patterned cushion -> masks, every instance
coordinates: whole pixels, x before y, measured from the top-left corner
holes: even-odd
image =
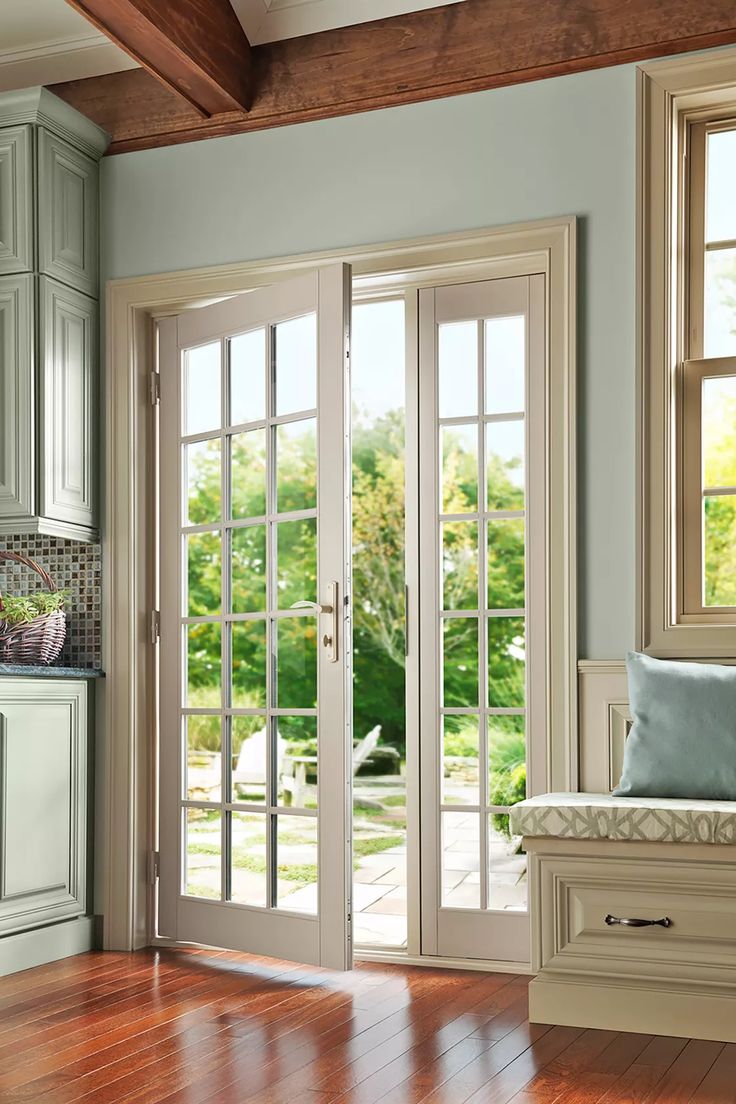
[[[511,831],[516,835],[590,839],[631,840],[666,842],[736,844],[736,802],[659,798],[623,798],[605,794],[579,793],[552,793],[525,800],[514,806],[510,814]]]

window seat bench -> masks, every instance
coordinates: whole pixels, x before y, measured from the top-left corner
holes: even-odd
[[[669,799],[614,798],[610,794],[554,793],[525,800],[511,809],[511,832],[522,837],[528,854],[533,968],[537,975],[529,987],[530,1021],[735,1042],[736,1032],[736,802]]]

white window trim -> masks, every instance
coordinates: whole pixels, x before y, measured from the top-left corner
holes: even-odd
[[[287,277],[336,259],[351,263],[359,286],[390,289],[476,279],[543,272],[547,278],[547,339],[550,374],[548,496],[555,505],[549,537],[548,572],[550,685],[553,689],[549,706],[549,787],[574,790],[577,786],[576,428],[575,421],[576,344],[576,222],[573,216],[494,229],[395,243],[108,282],[106,290],[105,463],[105,522],[103,530],[104,666],[107,676],[100,708],[96,856],[96,913],[102,913],[104,949],[131,951],[151,943],[156,892],[151,884],[149,855],[156,840],[156,661],[149,635],[156,585],[155,503],[148,476],[154,465],[154,437],[150,401],[150,373],[154,363],[154,319]],[[408,801],[418,799],[418,731],[407,732],[407,754],[412,760]],[[409,840],[410,876],[419,876],[419,840]],[[409,550],[408,582],[416,578],[417,563]],[[410,917],[410,955],[418,919]],[[418,690],[416,675],[407,671],[408,686]]]
[[[686,329],[686,266],[683,159],[680,154],[688,120],[718,117],[736,111],[736,48],[638,67],[637,294],[638,311],[637,508],[637,647],[655,656],[679,658],[722,658],[736,655],[736,625],[719,623],[717,614],[706,623],[685,614],[682,550],[684,539],[678,470],[682,457],[682,442],[676,433],[679,398],[678,376],[689,350]]]

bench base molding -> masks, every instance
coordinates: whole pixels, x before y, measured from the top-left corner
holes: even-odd
[[[7,936],[0,938],[0,977],[5,976],[95,949],[94,919],[90,917],[82,917],[77,919]]]
[[[712,992],[698,992],[691,988],[679,991],[630,985],[606,984],[598,979],[558,980],[544,976],[533,979],[529,987],[529,1021],[535,1023],[661,1035],[726,1042],[736,1042],[735,994],[731,992],[716,994]]]

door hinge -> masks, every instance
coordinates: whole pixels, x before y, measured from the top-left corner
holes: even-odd
[[[152,850],[148,852],[149,865],[148,863],[149,884],[154,886],[160,877],[160,851],[156,850]]]
[[[160,377],[160,373],[156,371],[151,371],[149,378],[149,386],[150,404],[153,406],[159,405],[161,397]]]
[[[161,629],[161,615],[159,610],[156,609],[151,611],[150,626],[150,642],[155,645],[160,641]]]

